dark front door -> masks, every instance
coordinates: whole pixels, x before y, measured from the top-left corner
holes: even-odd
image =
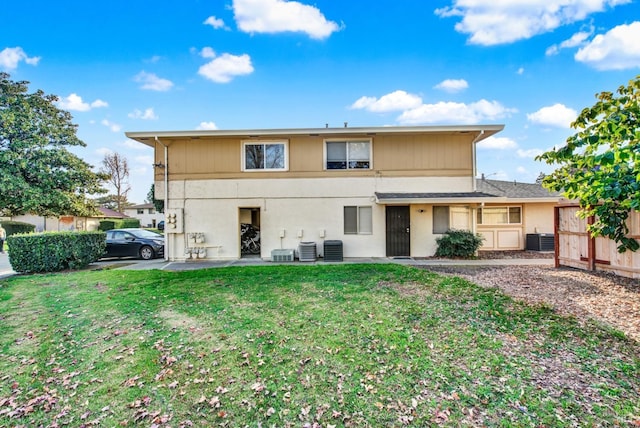
[[[387,257],[406,257],[410,256],[410,215],[408,206],[386,206],[386,251]]]

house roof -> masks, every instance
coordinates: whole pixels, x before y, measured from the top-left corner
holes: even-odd
[[[154,208],[154,204],[152,203],[145,203],[141,204],[128,206],[124,208],[125,210],[130,209],[149,209]]]
[[[537,183],[524,183],[512,181],[487,180],[483,178],[476,180],[477,191],[473,192],[447,192],[415,193],[375,193],[376,203],[389,204],[425,203],[429,204],[438,203],[483,203],[536,202],[559,202],[562,198],[559,193],[550,192]]]
[[[507,198],[483,192],[457,192],[425,193],[383,193],[375,192],[376,203],[389,204],[424,203],[468,203],[491,202],[505,202]]]
[[[484,178],[476,179],[476,187],[479,192],[484,192],[498,196],[503,196],[511,200],[515,199],[520,200],[534,200],[542,202],[544,200],[555,202],[561,200],[561,195],[556,192],[551,192],[537,183],[525,183],[513,181],[489,180]]]
[[[382,127],[304,128],[278,129],[255,129],[233,130],[207,130],[140,132],[124,132],[127,137],[149,146],[154,147],[157,139],[168,138],[189,138],[196,139],[204,137],[240,137],[244,138],[300,136],[302,135],[335,137],[344,136],[410,134],[477,134],[474,139],[476,143],[503,130],[505,125],[497,124],[491,125],[464,125],[442,126],[408,126],[400,127],[394,126]]]
[[[130,217],[126,215],[117,211],[107,208],[102,207],[98,207],[98,211],[100,211],[102,215],[97,217],[114,218],[128,218]]]

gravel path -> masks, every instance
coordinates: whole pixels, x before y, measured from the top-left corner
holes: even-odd
[[[545,266],[428,266],[427,269],[435,272],[460,276],[482,286],[499,288],[512,297],[533,304],[547,304],[560,314],[571,315],[583,320],[589,318],[610,325],[640,343],[640,281],[603,273],[593,273],[566,268],[557,269]]]

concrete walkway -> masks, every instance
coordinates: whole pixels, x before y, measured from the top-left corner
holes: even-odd
[[[145,270],[151,270],[155,269],[171,271],[198,270],[197,269],[239,266],[295,265],[323,265],[365,263],[394,263],[411,266],[492,266],[535,265],[554,266],[554,260],[546,258],[534,259],[517,258],[505,259],[460,260],[438,259],[390,258],[347,258],[342,262],[325,262],[320,260],[315,262],[287,262],[279,263],[263,260],[259,258],[245,258],[237,260],[221,261],[180,261],[172,262],[161,259],[150,260],[118,259],[102,260],[92,264],[91,268],[100,269]],[[0,279],[17,274],[12,269],[6,253],[0,255]]]

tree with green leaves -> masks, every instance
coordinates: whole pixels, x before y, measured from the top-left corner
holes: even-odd
[[[71,114],[56,107],[55,103],[59,99],[54,95],[48,95],[40,90],[33,93],[28,92],[28,81],[13,82],[7,73],[0,73],[0,211],[5,215],[18,215],[28,213],[44,216],[75,215],[85,216],[95,214],[95,206],[88,196],[105,192],[101,186],[106,176],[92,172],[93,167],[69,151],[69,147],[86,147],[85,143],[76,136],[77,125],[73,124]]]
[[[155,198],[155,184],[152,184],[150,189],[147,195],[147,201],[151,203],[153,203],[155,210],[159,213],[163,213],[164,211],[164,200]]]
[[[597,101],[594,106],[584,109],[572,125],[578,132],[567,139],[566,143],[563,147],[551,150],[536,158],[550,164],[560,165],[556,170],[544,178],[543,185],[551,190],[562,192],[566,198],[578,201],[580,208],[579,214],[584,218],[594,217],[594,222],[587,228],[593,236],[603,236],[614,240],[618,245],[618,252],[636,251],[640,246],[637,240],[628,236],[629,232],[627,220],[632,210],[640,211],[640,76],[636,76],[627,86],[621,86],[616,93],[604,92],[596,95]]]

